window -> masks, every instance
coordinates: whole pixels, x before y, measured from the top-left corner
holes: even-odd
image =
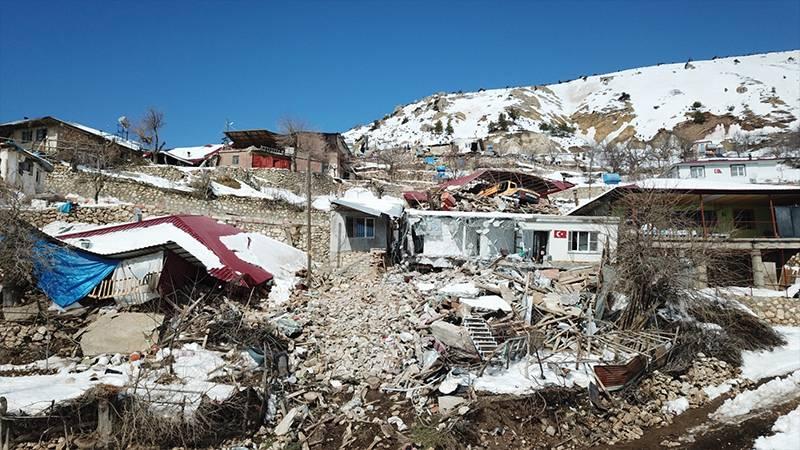
[[[235,165],[239,165],[239,160],[240,162],[239,155],[233,155],[232,158],[232,164]]]
[[[742,177],[746,176],[746,169],[744,164],[733,164],[735,165],[730,165],[731,176],[734,177]]]
[[[691,178],[703,178],[705,177],[705,173],[704,166],[691,166],[690,169],[690,174]]]
[[[37,184],[41,183],[41,171],[39,170],[35,170],[35,180]]]
[[[43,141],[46,139],[47,135],[47,129],[45,128],[41,128],[36,130],[36,141]]]
[[[573,252],[598,252],[598,232],[578,231],[572,231],[569,235],[569,249]]]
[[[755,229],[755,220],[754,211],[751,209],[734,209],[734,224],[735,228],[740,229]]]
[[[346,222],[347,236],[351,238],[361,238],[370,239],[374,238],[374,219],[370,218],[361,218],[347,217]]]
[[[23,130],[21,134],[21,142],[24,143],[28,143],[32,141],[33,131],[31,130]]]

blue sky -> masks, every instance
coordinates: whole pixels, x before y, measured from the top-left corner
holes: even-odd
[[[167,125],[163,133],[169,147],[219,142],[226,119],[233,121],[235,129],[276,128],[281,117],[296,116],[321,131],[341,131],[383,116],[398,106],[437,92],[548,83],[580,76],[666,62],[800,48],[800,3],[796,1],[713,1],[649,0],[520,2],[512,1],[317,1],[299,2],[197,1],[0,1],[0,121],[49,115],[112,131],[120,114],[137,119],[150,105],[164,111]]]

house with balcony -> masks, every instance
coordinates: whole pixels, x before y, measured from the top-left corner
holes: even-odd
[[[745,267],[738,285],[750,285],[757,288],[767,287],[779,289],[795,282],[787,278],[783,267],[789,259],[800,251],[800,186],[714,181],[706,179],[681,179],[657,178],[618,186],[569,211],[568,215],[593,216],[617,216],[624,220],[629,220],[636,215],[635,211],[624,210],[621,199],[635,196],[625,204],[636,204],[636,195],[644,200],[652,194],[670,196],[674,215],[683,219],[686,229],[664,233],[656,240],[661,245],[680,246],[698,244],[696,239],[689,243],[685,236],[692,236],[711,248],[728,251],[741,267]],[[709,272],[701,278],[715,285],[714,271],[718,268],[700,268]]]
[[[118,150],[120,154],[140,153],[144,149],[140,143],[125,137],[102,131],[79,123],[62,120],[52,116],[45,116],[40,118],[19,120],[0,124],[0,137],[11,139],[20,146],[28,150],[48,155],[56,155],[62,152],[67,152],[89,148],[97,148],[102,145]]]
[[[763,157],[759,158],[747,157],[735,157],[731,158],[703,158],[691,161],[686,161],[674,164],[664,173],[663,178],[684,179],[702,179],[713,181],[748,183],[800,183],[800,161],[789,158],[775,158]]]
[[[333,177],[345,177],[348,172],[346,168],[348,162],[349,150],[340,133],[297,132],[295,147],[290,144],[293,140],[284,135],[262,129],[238,130],[224,132],[231,143],[219,153],[219,165],[252,168],[271,168],[286,169],[298,172],[305,172],[308,165],[312,173],[328,174]]]

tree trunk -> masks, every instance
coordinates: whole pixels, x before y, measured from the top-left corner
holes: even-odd
[[[8,280],[4,280],[4,282],[2,285],[2,306],[13,306],[18,304],[21,297],[22,290],[20,285],[12,281]]]

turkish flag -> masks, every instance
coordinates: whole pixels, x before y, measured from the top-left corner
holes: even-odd
[[[554,238],[559,239],[566,239],[567,237],[567,231],[565,230],[554,230],[553,233]]]

